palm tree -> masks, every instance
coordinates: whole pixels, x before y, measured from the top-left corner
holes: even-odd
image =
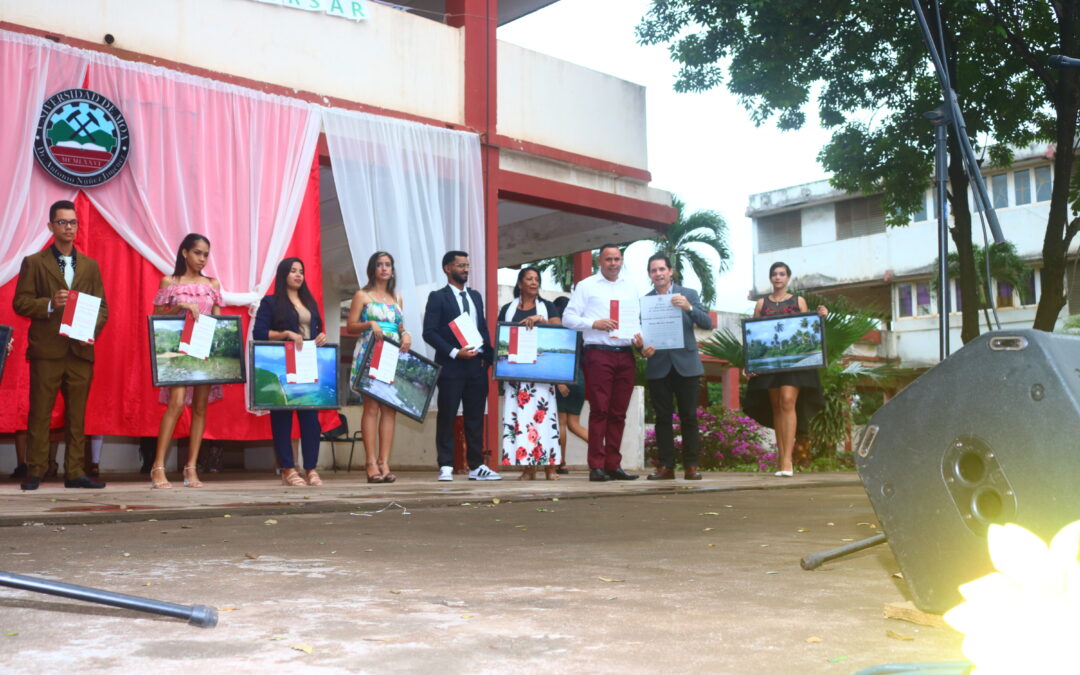
[[[1017,289],[1024,288],[1033,272],[1018,254],[1014,244],[1010,242],[990,244],[989,251],[989,262],[990,276]],[[982,247],[975,245],[972,250],[977,263],[978,280],[976,286],[979,302],[983,310],[989,331],[993,329],[988,309],[992,300],[988,290],[990,286],[986,277],[985,251]],[[949,252],[947,259],[947,268],[949,279],[960,278],[960,265],[957,253]],[[935,265],[935,271],[930,284],[935,291],[940,293],[938,281],[939,274],[937,262]]]
[[[701,286],[701,301],[707,307],[711,307],[716,300],[715,276],[727,270],[731,254],[727,241],[727,226],[720,214],[712,210],[697,211],[687,216],[685,212],[685,203],[677,197],[673,197],[672,206],[677,210],[677,218],[664,232],[652,240],[657,253],[666,254],[673,264],[673,275],[675,283],[682,283],[684,269],[688,265],[698,279]],[[706,256],[702,254],[702,249],[710,249],[718,255],[719,262],[715,269]]]
[[[573,286],[573,254],[567,254],[537,261],[531,264],[542,272],[550,272],[564,292],[570,292]],[[596,272],[598,251],[592,251],[592,271]]]

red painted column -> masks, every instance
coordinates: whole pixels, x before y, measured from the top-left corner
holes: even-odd
[[[484,284],[489,331],[494,339],[497,322],[498,218],[498,193],[499,149],[490,142],[496,131],[497,109],[497,49],[496,34],[498,11],[498,0],[446,0],[447,24],[462,29],[464,34],[464,124],[480,135],[484,196],[485,240],[485,275]],[[485,446],[487,465],[497,468],[500,444],[499,396],[497,387],[490,386],[488,400],[488,414],[485,421]]]
[[[592,251],[584,251],[573,254],[573,280],[575,284],[585,278],[593,274],[592,257]]]
[[[728,368],[724,370],[722,382],[722,401],[725,407],[732,410],[736,410],[741,408],[740,392],[740,369],[736,368]]]

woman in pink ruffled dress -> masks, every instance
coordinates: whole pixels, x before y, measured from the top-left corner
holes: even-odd
[[[163,278],[153,302],[155,314],[163,315],[191,313],[196,320],[200,314],[218,315],[222,304],[219,281],[202,274],[210,252],[210,242],[202,235],[193,233],[187,235],[180,245],[173,274]],[[182,472],[184,487],[203,487],[195,469],[206,421],[207,404],[222,398],[222,386],[205,384],[188,387],[182,386],[161,387],[160,401],[167,405],[159,426],[155,457],[150,474],[153,488],[164,489],[173,487],[166,477],[164,463],[177,421],[186,405],[191,405],[191,419],[188,457]]]

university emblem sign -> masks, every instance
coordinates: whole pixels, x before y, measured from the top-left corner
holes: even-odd
[[[85,89],[67,89],[54,94],[44,102],[35,134],[34,153],[38,162],[46,172],[59,181],[75,187],[91,187],[103,184],[116,176],[125,164],[130,150],[130,137],[126,121],[117,106],[108,99],[93,91]]]

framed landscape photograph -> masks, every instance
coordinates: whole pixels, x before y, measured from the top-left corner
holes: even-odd
[[[385,404],[419,422],[423,422],[436,387],[441,366],[430,360],[412,351],[400,353],[392,384],[370,377],[370,366],[374,341],[370,341],[365,350],[361,364],[351,384],[351,388],[365,397],[370,397]],[[384,337],[385,341],[400,347],[397,341]]]
[[[13,335],[13,327],[5,325],[0,325],[0,379],[2,379],[7,359],[7,347]]]
[[[238,316],[215,316],[216,324],[209,359],[201,359],[182,354],[178,350],[185,319],[184,315],[148,316],[152,381],[154,387],[185,385],[242,383],[246,381],[241,322]]]
[[[800,313],[743,320],[743,341],[747,373],[760,374],[825,368],[826,357],[823,321],[816,313]]]
[[[571,384],[575,382],[575,375],[580,359],[580,333],[561,326],[538,324],[533,329],[536,333],[536,361],[531,363],[515,363],[510,361],[509,354],[512,328],[525,329],[520,324],[500,323],[497,328],[496,355],[493,379],[500,380]]]
[[[339,405],[337,368],[338,358],[338,344],[328,344],[317,348],[316,356],[318,372],[318,381],[313,383],[295,384],[286,383],[286,352],[285,343],[280,341],[251,341],[249,351],[252,375],[249,382],[250,402],[251,409],[266,410],[304,410],[337,409]]]

